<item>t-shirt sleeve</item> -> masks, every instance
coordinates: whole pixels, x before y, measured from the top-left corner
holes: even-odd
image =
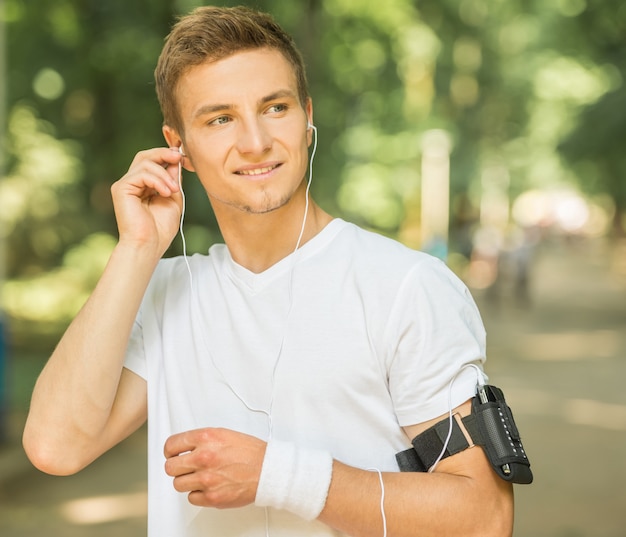
[[[414,266],[405,279],[396,298],[387,328],[390,339],[388,375],[390,391],[397,416],[401,427],[424,422],[444,414],[473,396],[479,374],[473,364],[481,370],[485,359],[485,330],[477,307],[468,289],[445,264],[436,258],[425,257]]]
[[[163,258],[158,264],[148,285],[133,325],[127,347],[124,366],[138,375],[147,380],[148,374],[148,360],[160,347],[160,332],[163,321],[164,304],[169,293],[179,297],[177,285],[184,288],[188,285],[186,278],[186,264],[179,258]]]
[[[142,311],[140,309],[134,322],[127,347],[124,366],[141,377],[147,380],[147,368],[144,344],[142,322]]]

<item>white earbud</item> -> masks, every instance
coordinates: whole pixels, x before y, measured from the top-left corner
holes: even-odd
[[[307,125],[307,129],[312,129],[316,130],[316,128],[312,123],[308,122]]]

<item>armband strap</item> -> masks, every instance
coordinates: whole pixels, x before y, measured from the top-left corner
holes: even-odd
[[[255,505],[262,507],[270,507],[287,510],[306,520],[313,520],[319,516],[325,504],[332,475],[333,460],[330,454],[324,451],[300,447],[292,443],[274,440],[270,440],[267,446],[255,499]]]
[[[452,418],[452,431],[445,451],[441,454],[447,437],[450,431],[450,419],[446,418],[431,427],[413,439],[413,448],[397,454],[396,457],[401,471],[413,471],[426,472],[434,465],[438,458],[444,459],[475,445],[473,440],[476,436],[474,421],[466,420],[471,416],[461,419],[457,413]],[[469,441],[459,425],[458,420],[461,420],[470,436]]]
[[[511,411],[505,401],[502,391],[496,386],[479,386],[477,395],[472,399],[472,413],[462,418],[455,414],[451,423],[449,417],[445,418],[414,438],[412,442],[413,447],[395,455],[401,471],[409,471],[426,472],[440,459],[453,455],[475,445],[479,445],[483,448],[492,467],[501,478],[514,483],[525,484],[531,483],[533,479],[529,461],[522,444],[520,436]],[[465,432],[459,423],[464,426]],[[446,440],[450,436],[446,446]]]

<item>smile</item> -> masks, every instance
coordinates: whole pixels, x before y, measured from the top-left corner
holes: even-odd
[[[279,164],[273,165],[254,169],[242,170],[235,172],[240,175],[252,176],[256,176],[266,174],[279,167]]]

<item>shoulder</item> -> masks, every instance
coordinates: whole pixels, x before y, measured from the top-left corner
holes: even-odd
[[[370,272],[374,271],[384,274],[388,278],[404,278],[411,274],[415,275],[435,273],[448,274],[449,270],[445,263],[433,256],[424,252],[410,248],[397,240],[380,234],[376,232],[366,230],[354,224],[345,223],[337,235],[336,249],[342,252],[344,256],[350,256],[352,263]]]
[[[206,254],[196,253],[186,256],[180,255],[161,259],[158,264],[154,274],[153,279],[164,280],[184,274],[200,275],[208,270],[219,270],[228,256],[228,252],[225,244],[218,243],[211,246]]]
[[[410,248],[396,240],[361,228],[353,224],[345,224],[337,235],[334,247],[335,256],[339,258],[336,262],[340,268],[343,264],[346,275],[350,275],[361,289],[370,289],[375,295],[392,301],[396,308],[411,309],[418,303],[425,312],[430,308],[446,307],[447,303],[475,309],[473,298],[465,283],[440,259],[424,252]]]
[[[194,282],[199,281],[212,271],[218,270],[221,264],[220,259],[223,257],[218,247],[215,251],[213,246],[208,254],[200,254],[196,253],[189,256],[177,256],[161,259],[158,264],[152,276],[148,289],[148,295],[160,295],[166,293],[173,293],[186,294]]]

